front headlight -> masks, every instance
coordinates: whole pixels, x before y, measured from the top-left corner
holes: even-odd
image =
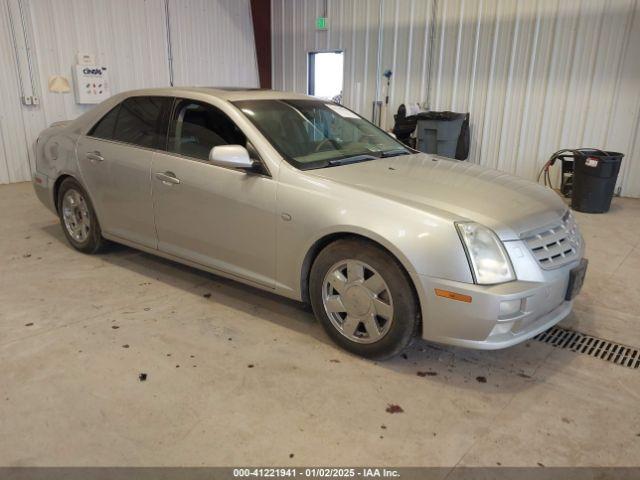
[[[472,222],[456,222],[455,224],[461,238],[470,262],[475,277],[476,283],[485,285],[501,283],[515,280],[515,274],[507,253],[504,248],[501,241],[492,230],[479,224]]]

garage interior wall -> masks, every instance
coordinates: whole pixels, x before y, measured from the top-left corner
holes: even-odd
[[[272,0],[273,88],[307,92],[307,52],[339,49],[345,52],[343,103],[371,119],[373,102],[382,99],[382,73],[389,68],[393,73],[389,94],[390,107],[386,114],[386,125],[391,126],[399,104],[420,102],[434,110],[470,111],[472,140],[469,160],[533,179],[550,155],[561,148],[598,147],[625,153],[617,189],[622,195],[640,197],[640,10],[638,0],[540,0],[534,1],[490,0]],[[329,29],[322,31],[315,30],[315,19],[326,14]]]
[[[51,75],[64,75],[72,85],[71,72],[78,52],[95,54],[99,65],[108,67],[112,95],[129,89],[169,86],[172,79],[174,85],[229,86],[258,86],[258,75],[249,0],[0,0],[0,145],[0,184],[30,180],[34,161],[32,145],[41,130],[55,121],[73,119],[92,106],[76,104],[73,92],[62,94],[49,92],[47,86]],[[40,104],[27,106],[21,103],[21,96],[37,96]]]

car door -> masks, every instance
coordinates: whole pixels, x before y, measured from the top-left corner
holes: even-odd
[[[213,165],[208,161],[210,149],[218,145],[237,144],[250,147],[244,134],[222,110],[203,102],[178,98],[174,107],[169,127],[166,153],[154,154],[152,184],[155,220],[159,250],[261,285],[274,288],[275,282],[275,217],[276,183],[266,172],[247,172]]]
[[[173,99],[169,97],[140,96],[127,98],[108,113],[84,136],[78,142],[76,151],[81,175],[96,211],[103,232],[151,248],[157,248],[156,234],[153,220],[153,211],[151,191],[151,164],[154,150],[164,144],[166,133],[166,119]]]

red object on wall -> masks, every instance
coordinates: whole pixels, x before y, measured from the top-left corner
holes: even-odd
[[[254,32],[254,37],[258,66],[259,79],[261,88],[271,89],[271,0],[251,0],[251,9]]]

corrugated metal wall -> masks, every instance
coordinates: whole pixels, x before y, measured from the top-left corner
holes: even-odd
[[[174,85],[227,86],[238,86],[255,87],[259,86],[255,48],[249,1],[171,0],[169,4],[174,77]]]
[[[146,85],[151,87],[169,85],[164,0],[151,0],[142,2],[91,0],[70,0],[38,1],[30,0],[35,50],[38,61],[38,69],[42,90],[42,105],[46,123],[74,118],[92,106],[76,104],[74,95],[51,93],[46,89],[50,75],[63,75],[71,80],[71,72],[78,51],[96,54],[98,64],[108,66],[109,80],[113,93]]]
[[[565,147],[591,146],[618,150],[628,154],[620,180],[624,193],[640,197],[640,183],[630,184],[629,166],[640,162],[637,142],[640,113],[640,44],[637,39],[640,28],[637,0],[600,1],[571,0],[515,1],[439,1],[433,77],[432,108],[471,112],[473,123],[472,158],[485,164],[530,178],[535,178],[541,165],[552,152]]]
[[[9,12],[9,2],[1,2],[0,7],[0,183],[5,183],[21,181],[29,177],[30,173],[28,142],[25,136],[25,121],[20,101],[20,77],[18,73],[16,58],[16,43],[14,33],[14,14],[18,18],[17,12]],[[14,161],[19,157],[22,161]]]
[[[273,86],[277,88],[305,92],[306,86],[307,52],[342,48],[345,52],[344,104],[371,118],[372,101],[381,98],[381,71],[393,70],[387,123],[392,124],[392,114],[402,102],[428,102],[433,110],[469,111],[471,115],[472,141],[470,160],[533,179],[549,155],[560,148],[590,146],[622,151],[626,154],[619,183],[623,195],[640,196],[640,13],[637,0],[530,0],[273,0]],[[328,31],[315,31],[314,20],[326,12],[329,22]],[[435,9],[435,26],[430,20]]]
[[[41,130],[52,122],[74,118],[91,107],[76,104],[73,93],[63,94],[49,93],[47,87],[51,75],[63,75],[71,81],[71,69],[77,52],[95,53],[99,64],[108,66],[112,94],[131,89],[169,85],[170,69],[167,24],[170,28],[173,75],[175,85],[231,85],[258,86],[258,79],[249,0],[169,0],[167,5],[164,0],[0,0],[0,101],[0,183],[30,180],[31,145]],[[22,80],[24,90],[31,90],[26,51],[30,47],[35,90],[41,101],[39,106],[23,106],[20,101]],[[13,18],[17,43],[13,38],[10,26]],[[165,14],[169,10],[169,23]],[[26,45],[20,44],[26,38]]]

